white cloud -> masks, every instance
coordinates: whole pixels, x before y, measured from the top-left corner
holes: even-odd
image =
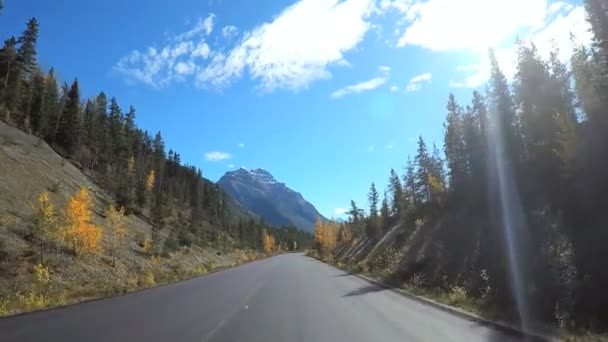
[[[245,146],[245,144],[244,143],[240,143],[236,145],[240,148],[244,148]]]
[[[201,41],[192,52],[192,57],[200,57],[206,60],[209,56],[211,51],[209,46],[208,45],[205,41]]]
[[[189,30],[180,34],[176,35],[173,39],[179,41],[189,40],[203,34],[209,35],[213,28],[213,24],[215,17],[215,13],[209,13],[207,17],[203,19],[204,18],[199,18],[194,26]]]
[[[230,159],[232,157],[230,153],[224,152],[213,151],[211,152],[206,152],[204,156],[207,161],[216,162],[217,162]]]
[[[390,73],[391,68],[388,66],[382,65],[378,67],[379,71],[383,74],[387,74]]]
[[[392,144],[388,144],[384,146],[385,149],[389,149],[389,150],[394,148],[394,145]]]
[[[413,92],[421,90],[422,86],[422,83],[430,81],[432,77],[432,73],[425,73],[420,75],[419,75],[412,78],[409,82],[405,89],[405,92]]]
[[[395,85],[394,85],[390,87],[390,91],[392,92],[396,92],[398,91],[398,87]]]
[[[227,39],[229,39],[236,36],[238,33],[238,28],[235,26],[230,25],[222,28],[222,36]]]
[[[367,151],[370,152],[374,152],[376,148],[375,149],[375,145],[370,145],[369,147],[368,145]]]
[[[335,208],[334,210],[334,214],[338,216],[341,216],[347,213],[348,211],[348,209],[344,208]]]
[[[180,62],[176,63],[175,67],[175,71],[180,75],[184,75],[182,76],[193,74],[196,68],[196,67],[193,62],[188,61],[190,62]]]
[[[524,36],[522,40],[534,42],[541,57],[548,58],[550,52],[554,46],[559,48],[559,58],[563,63],[568,61],[575,46],[571,41],[569,33],[574,34],[578,44],[589,45],[593,39],[589,30],[589,26],[586,20],[586,13],[583,6],[573,6],[566,4],[560,6],[556,11],[561,11],[549,18],[546,24]],[[462,88],[475,88],[486,82],[490,75],[490,62],[486,53],[480,55],[480,61],[476,64],[457,67],[457,71],[469,74],[461,80],[449,82],[451,87]],[[503,72],[507,78],[512,79],[516,72],[517,47],[514,43],[495,50],[496,57]]]
[[[126,77],[127,81],[143,83],[154,88],[162,88],[174,82],[184,81],[186,77],[194,74],[199,67],[194,60],[201,57],[204,59],[208,57],[211,51],[204,38],[211,32],[215,15],[210,13],[206,18],[199,18],[192,28],[184,32],[168,37],[160,47],[150,46],[144,51],[135,50],[120,59],[112,69]]]
[[[415,45],[435,51],[460,50],[467,50],[484,51],[489,47],[496,47],[506,39],[512,39],[513,35],[526,28],[533,29],[541,26],[545,17],[547,8],[547,0],[513,0],[509,1],[499,0],[429,0],[427,1],[416,1],[407,10],[405,16],[407,20],[411,22],[399,40],[396,46]]]
[[[214,23],[215,16],[216,15],[212,13],[202,22],[202,26],[206,35],[208,35],[212,32]]]
[[[344,53],[353,49],[359,44],[371,26],[368,20],[374,9],[374,0],[301,0],[284,10],[270,22],[265,23],[244,34],[242,40],[232,49],[226,53],[216,53],[207,67],[198,74],[197,83],[202,86],[224,87],[243,75],[246,70],[252,79],[259,80],[261,89],[268,91],[281,88],[294,90],[307,87],[313,81],[331,77],[328,66],[344,63]]]
[[[228,163],[227,168],[232,169],[236,166],[233,164],[229,164]]]
[[[359,93],[372,90],[377,88],[382,85],[386,83],[388,77],[384,76],[379,76],[381,77],[376,77],[366,81],[344,87],[344,88],[335,91],[329,96],[332,98],[339,98],[348,94],[355,93]]]

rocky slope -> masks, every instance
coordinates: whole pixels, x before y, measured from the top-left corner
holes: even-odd
[[[228,172],[217,182],[223,189],[245,209],[262,218],[268,223],[275,226],[291,225],[309,231],[314,230],[314,223],[318,217],[326,220],[316,209],[312,204],[305,200],[301,194],[289,188],[283,183],[279,182],[267,171],[262,169],[248,170],[242,168],[235,171]]]

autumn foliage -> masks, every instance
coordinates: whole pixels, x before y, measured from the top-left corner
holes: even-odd
[[[68,202],[65,213],[66,217],[66,226],[63,233],[63,237],[66,242],[72,245],[74,254],[78,256],[88,254],[99,254],[101,251],[101,243],[102,230],[97,226],[91,222],[92,213],[91,209],[93,202],[89,193],[85,187],[82,187]]]
[[[338,225],[335,223],[330,221],[325,223],[319,218],[317,218],[315,229],[315,240],[317,244],[317,248],[322,255],[328,255],[335,248],[337,240],[338,230]]]
[[[262,241],[264,250],[266,254],[270,254],[274,252],[276,248],[276,244],[274,236],[272,234],[268,234],[265,229],[264,231],[263,229],[262,236]]]
[[[125,211],[124,207],[120,207],[120,209],[116,209],[115,205],[111,204],[106,211],[106,216],[108,220],[110,228],[110,247],[109,251],[112,256],[113,262],[115,264],[115,256],[122,242],[127,235],[127,232],[124,220],[124,215]]]

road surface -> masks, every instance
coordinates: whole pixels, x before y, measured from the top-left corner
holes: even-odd
[[[300,254],[286,254],[176,284],[48,311],[0,319],[0,342],[50,341],[73,342],[119,341],[174,342],[228,342],[241,341],[254,342],[295,341],[343,342],[372,341],[377,342],[400,341],[517,341],[518,337],[462,318],[407,298]]]

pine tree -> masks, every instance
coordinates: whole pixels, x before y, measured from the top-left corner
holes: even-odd
[[[505,160],[503,162],[514,165],[518,168],[521,154],[521,138],[519,130],[519,124],[516,115],[515,107],[512,95],[507,80],[499,66],[493,50],[490,50],[491,74],[489,84],[489,91],[488,98],[490,105],[492,116],[492,121],[495,126],[495,135],[496,139],[500,139],[503,148]]]
[[[421,136],[419,138],[418,145],[417,154],[415,158],[416,169],[415,184],[415,198],[419,200],[431,201],[431,190],[429,185],[431,166],[431,161],[427,149],[426,144]]]
[[[19,39],[20,47],[18,51],[18,58],[23,75],[28,79],[30,75],[37,66],[36,59],[36,46],[38,35],[39,26],[38,22],[36,18],[32,18],[27,22],[27,27]]]
[[[370,190],[368,194],[369,210],[369,217],[372,218],[376,218],[378,215],[378,213],[379,195],[377,191],[374,183],[372,183],[370,187]]]
[[[391,208],[391,212],[397,216],[401,216],[404,206],[404,201],[403,188],[398,175],[392,168],[390,172],[389,185],[392,199]]]
[[[21,77],[20,74],[16,48],[17,42],[14,36],[9,39],[4,41],[4,45],[0,53],[0,75],[2,78],[2,93],[1,99],[5,105],[10,110],[16,108],[18,103]]]
[[[109,131],[109,135],[111,147],[111,150],[114,156],[119,158],[123,155],[124,149],[123,119],[123,115],[116,99],[113,96],[110,101],[109,112],[108,117]]]
[[[404,191],[404,195],[410,205],[416,206],[420,204],[422,200],[419,196],[416,179],[416,171],[414,163],[408,155],[408,160],[406,166],[406,171],[404,177],[403,183]]]
[[[388,229],[388,223],[390,216],[390,210],[387,195],[385,191],[381,204],[380,211],[380,220],[384,229]]]
[[[462,116],[462,110],[456,101],[454,95],[450,92],[447,108],[447,114],[446,121],[444,125],[445,131],[444,147],[448,168],[450,172],[450,187],[453,191],[457,191],[458,187],[462,185],[466,178],[468,165],[467,165],[465,157],[464,132],[464,120]]]
[[[48,120],[44,111],[45,87],[45,78],[43,74],[37,71],[34,74],[31,82],[32,86],[31,101],[28,116],[30,119],[31,130],[38,135],[43,137],[42,132],[45,131]]]
[[[350,203],[351,208],[347,213],[350,217],[351,222],[356,225],[360,223],[360,221],[364,218],[364,214],[362,209],[358,208],[355,202],[356,201],[351,200]]]
[[[80,95],[80,93],[77,79],[75,79],[71,86],[66,99],[62,114],[60,118],[59,127],[57,134],[57,141],[61,146],[65,148],[69,155],[74,155],[75,152],[79,145],[81,133]]]
[[[54,137],[55,129],[60,116],[59,97],[59,90],[57,82],[54,75],[54,69],[51,68],[45,77],[44,84],[44,88],[41,113],[40,115],[39,132],[40,136],[46,140],[51,142]]]

